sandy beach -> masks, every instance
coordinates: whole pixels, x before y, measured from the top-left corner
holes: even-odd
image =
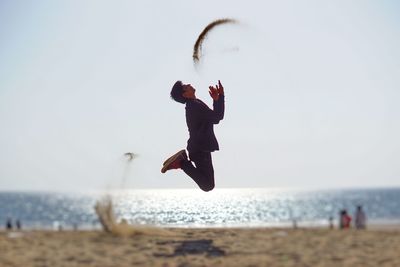
[[[400,231],[396,229],[356,231],[358,230],[247,228],[179,229],[175,228],[158,231],[149,230],[143,233],[128,237],[119,237],[99,231],[74,231],[54,232],[50,231],[0,232],[0,267],[13,267],[96,266],[100,267],[117,266],[161,266],[165,267],[204,266],[350,266],[400,266]]]

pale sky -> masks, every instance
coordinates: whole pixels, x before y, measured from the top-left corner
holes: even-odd
[[[82,190],[119,188],[125,178],[124,188],[196,188],[195,183],[180,170],[161,174],[160,169],[165,158],[185,147],[188,136],[183,105],[169,99],[170,88],[177,79],[192,84],[197,90],[197,96],[212,106],[207,87],[220,79],[225,88],[226,98],[225,118],[215,128],[221,151],[213,153],[216,187],[303,187],[324,188],[400,186],[400,4],[396,1],[247,1],[176,1],[68,1],[29,1],[1,0],[0,8],[0,190]],[[211,32],[203,45],[203,57],[199,69],[193,66],[192,51],[196,38],[207,24],[218,18],[235,18],[240,24],[222,26]],[[123,157],[124,152],[138,153],[139,157],[129,164]]]

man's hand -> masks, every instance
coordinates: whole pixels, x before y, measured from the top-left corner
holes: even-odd
[[[219,95],[217,87],[209,86],[209,93],[213,100],[216,101],[219,99]]]
[[[217,87],[219,95],[224,95],[224,89],[219,79],[218,81],[218,86]]]
[[[213,100],[216,101],[218,100],[220,95],[224,95],[224,89],[219,79],[218,81],[218,85],[213,86],[209,86],[209,93]]]

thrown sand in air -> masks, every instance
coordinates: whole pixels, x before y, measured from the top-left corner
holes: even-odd
[[[170,235],[171,233],[167,230],[155,227],[144,226],[134,225],[130,225],[124,218],[118,223],[114,212],[112,199],[111,196],[105,196],[100,200],[96,202],[95,209],[96,213],[103,228],[103,230],[114,235],[126,237],[136,235]]]

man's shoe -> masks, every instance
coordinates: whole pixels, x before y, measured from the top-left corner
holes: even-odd
[[[181,168],[181,164],[182,160],[187,160],[186,150],[181,150],[169,158],[163,163],[163,168],[162,166],[161,172],[164,173],[169,170],[172,169],[177,169]]]

